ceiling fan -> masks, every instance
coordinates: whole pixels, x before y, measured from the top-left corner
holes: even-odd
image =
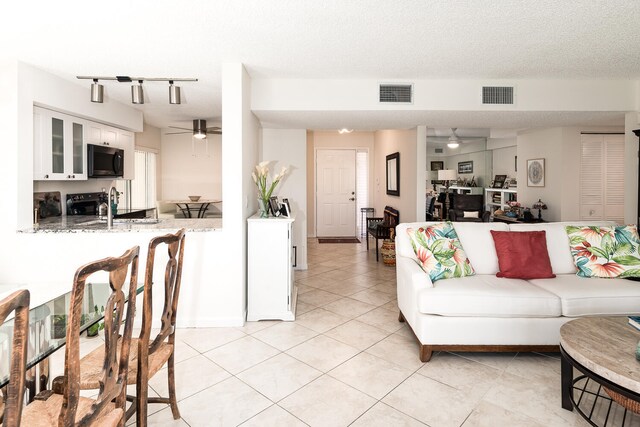
[[[447,146],[450,148],[458,148],[460,143],[465,143],[472,142],[484,139],[486,139],[482,137],[460,138],[456,133],[457,128],[451,128],[451,135],[448,137],[433,137],[427,138],[432,142],[447,142]]]
[[[207,127],[206,120],[201,119],[193,120],[193,129],[184,128],[172,126],[168,127],[175,129],[181,129],[188,132],[174,132],[166,133],[166,135],[192,133],[194,138],[199,139],[205,139],[208,134],[222,134],[222,129],[219,127]]]

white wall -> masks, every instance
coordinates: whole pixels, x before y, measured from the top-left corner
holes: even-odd
[[[221,302],[225,307],[217,307],[237,322],[243,323],[246,318],[247,261],[247,226],[246,219],[257,211],[257,200],[255,196],[255,185],[251,177],[251,172],[257,163],[261,135],[259,123],[251,111],[251,79],[241,63],[224,63],[222,69],[222,127],[224,131],[222,137],[222,145],[223,161],[222,166],[224,211],[223,244],[225,248],[224,255],[218,261],[221,267],[219,273],[211,278],[211,285],[219,288],[222,296]]]
[[[410,104],[394,105],[378,103],[378,88],[380,81],[376,79],[342,80],[334,79],[256,79],[253,83],[252,108],[256,111],[346,111],[350,110],[371,111],[397,110],[401,111],[422,110],[430,111],[437,110],[472,111],[481,109],[485,111],[623,111],[636,110],[637,86],[633,80],[459,80],[422,80],[410,79],[414,86],[414,102]],[[514,106],[495,105],[495,106],[480,105],[481,89],[483,85],[495,86],[512,85],[516,87],[516,101]],[[387,84],[395,81],[387,79]]]
[[[288,167],[290,171],[278,185],[272,195],[278,196],[279,200],[287,197],[295,218],[293,225],[293,243],[297,248],[297,269],[307,269],[307,194],[306,133],[306,129],[262,129],[262,156],[261,161],[273,161],[270,165],[272,175],[279,172],[283,166]],[[257,199],[257,192],[254,188],[254,193]]]
[[[205,152],[205,142],[196,142],[194,152],[191,133],[174,135],[167,135],[168,129],[162,129],[161,134],[161,142],[162,192],[157,194],[160,200],[185,199],[190,195],[199,195],[204,198],[217,199],[222,198],[222,137],[218,135],[207,135],[209,156]]]
[[[491,152],[492,156],[493,173],[490,175],[507,175],[508,178],[516,178],[516,173],[515,158],[517,155],[517,146],[512,146],[510,147],[493,149]],[[484,185],[488,186],[489,182]],[[517,185],[521,185],[519,181]]]
[[[374,142],[375,146],[375,172],[374,195],[374,206],[376,210],[376,215],[382,216],[384,206],[388,205],[400,210],[400,222],[411,222],[416,221],[417,204],[418,202],[416,197],[417,191],[417,132],[415,128],[410,130],[384,130],[375,132]],[[386,194],[386,156],[396,152],[400,152],[400,196],[391,196]]]
[[[308,133],[307,144],[308,148],[311,152],[307,154],[307,159],[308,177],[311,179],[307,181],[308,229],[309,236],[316,236],[315,200],[316,202],[315,181],[316,175],[315,160],[316,150],[325,148],[364,149],[368,150],[369,156],[369,205],[373,205],[374,199],[375,166],[374,157],[375,148],[374,137],[374,132],[361,132],[355,131],[351,133],[340,134],[336,131],[314,131]]]

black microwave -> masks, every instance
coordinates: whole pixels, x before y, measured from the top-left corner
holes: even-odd
[[[87,144],[88,160],[87,165],[89,178],[119,177],[123,177],[124,163],[124,150],[106,146]]]

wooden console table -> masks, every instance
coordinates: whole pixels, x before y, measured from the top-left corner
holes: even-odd
[[[604,388],[611,390],[624,399],[640,402],[640,361],[635,360],[635,350],[640,337],[640,331],[627,324],[627,317],[588,317],[573,320],[563,325],[560,330],[561,376],[562,408],[569,410],[576,409],[592,426],[629,425],[637,425],[640,421],[640,416],[616,404],[619,399],[612,400]],[[574,378],[574,367],[583,374]]]

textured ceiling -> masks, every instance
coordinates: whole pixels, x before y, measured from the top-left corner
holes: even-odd
[[[112,1],[24,1],[4,5],[0,36],[2,57],[14,57],[74,81],[74,75],[125,75],[198,77],[200,82],[183,84],[186,105],[168,106],[166,84],[147,84],[149,103],[141,107],[146,121],[157,126],[186,123],[193,118],[220,119],[221,67],[222,62],[242,62],[253,77],[306,78],[370,78],[385,79],[474,78],[498,79],[533,78],[640,78],[640,1],[569,1],[545,0],[525,2],[513,0],[488,1],[362,0],[271,0],[225,1],[197,0],[182,2],[162,0]],[[129,85],[106,83],[105,88],[109,97],[129,102]]]

